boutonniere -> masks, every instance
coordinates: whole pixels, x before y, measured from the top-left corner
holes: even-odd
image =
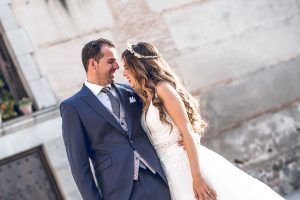
[[[131,103],[135,103],[136,101],[135,97],[133,96],[129,97],[130,104]]]

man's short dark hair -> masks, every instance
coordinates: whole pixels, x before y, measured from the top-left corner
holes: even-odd
[[[106,39],[100,38],[99,39],[91,41],[84,45],[83,49],[82,50],[82,62],[86,72],[88,71],[88,64],[89,60],[93,58],[94,59],[98,61],[103,57],[102,53],[101,52],[101,48],[105,45],[115,48],[115,46],[112,41]]]

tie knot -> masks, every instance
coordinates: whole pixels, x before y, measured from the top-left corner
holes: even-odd
[[[111,88],[107,86],[105,88],[104,86],[101,90],[101,92],[105,93],[109,92]]]

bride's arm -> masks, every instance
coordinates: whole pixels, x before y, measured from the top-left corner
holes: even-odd
[[[216,199],[216,196],[213,190],[207,185],[202,177],[199,164],[198,153],[195,141],[192,134],[195,134],[186,112],[184,104],[176,90],[169,84],[165,82],[160,82],[156,87],[157,94],[167,112],[170,116],[180,131],[182,135],[183,140],[188,156],[191,168],[191,174],[192,172],[194,190],[198,199],[212,199]]]

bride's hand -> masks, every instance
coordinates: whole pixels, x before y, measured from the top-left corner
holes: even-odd
[[[203,178],[201,178],[196,181],[193,181],[193,186],[195,194],[197,200],[216,200],[217,198],[217,196],[214,190],[207,184]]]

